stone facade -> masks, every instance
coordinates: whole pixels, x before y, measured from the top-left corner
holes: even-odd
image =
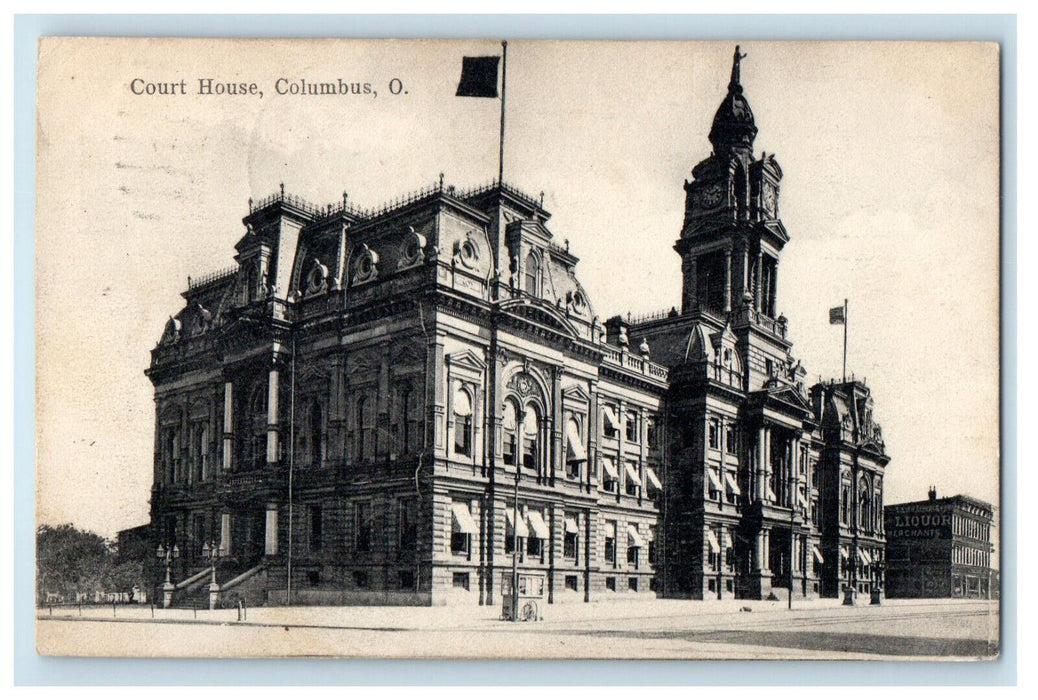
[[[542,203],[503,183],[464,192],[441,183],[374,211],[360,211],[347,202],[317,208],[282,191],[249,207],[233,268],[188,283],[184,306],[167,324],[147,372],[155,386],[156,420],[152,525],[158,541],[179,544],[178,581],[205,570],[204,545],[219,543],[218,581],[236,581],[245,572],[263,571],[268,602],[320,603],[497,605],[515,567],[544,581],[543,599],[551,603],[645,596],[761,598],[792,586],[795,596],[836,595],[847,585],[863,591],[881,581],[883,444],[867,386],[855,380],[804,387],[806,372],[792,356],[785,317],[776,315],[778,263],[788,236],[777,213],[781,171],[774,156],[753,157],[755,125],[741,86],[737,51],[730,87],[709,135],[715,152],[693,170],[678,250],[684,274],[681,310],[637,321],[614,317],[602,323],[576,275],[577,257],[554,241]]]

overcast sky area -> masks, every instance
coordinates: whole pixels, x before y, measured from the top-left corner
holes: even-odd
[[[355,205],[371,208],[438,180],[469,188],[497,175],[499,101],[454,97],[463,56],[499,53],[497,42],[246,42],[113,40],[46,45],[41,53],[37,230],[38,521],[67,522],[107,535],[148,521],[154,422],[152,385],[143,374],[167,318],[181,309],[187,278],[231,266],[249,201],[285,189],[319,205],[341,201],[344,189]],[[778,309],[789,318],[790,336],[811,380],[841,376],[842,328],[828,325],[828,309],[850,299],[848,372],[868,379],[889,454],[885,503],[925,499],[928,485],[998,503],[998,77],[996,48],[984,44],[743,43],[742,83],[760,129],[754,149],[775,154],[784,172],[778,209],[791,238],[778,269]],[[680,232],[684,203],[683,182],[711,150],[706,134],[729,79],[734,43],[516,43],[509,43],[505,180],[534,196],[543,192],[551,229],[581,259],[577,272],[599,317],[656,311],[680,304],[680,261],[672,247]],[[370,82],[377,96],[278,96],[276,79]],[[264,97],[197,96],[199,78],[257,83]],[[134,96],[129,83],[135,79],[187,82],[186,97]],[[393,77],[402,82],[401,95],[389,94]]]

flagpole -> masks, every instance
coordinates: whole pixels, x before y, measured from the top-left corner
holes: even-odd
[[[507,41],[502,41],[502,80],[501,103],[500,126],[499,159],[499,170],[498,181],[499,185],[503,184],[503,159],[504,149],[505,127],[506,92],[507,70]]]
[[[848,314],[848,301],[845,297],[844,312],[844,336],[843,359],[843,382],[846,382],[847,356],[847,350],[848,328],[849,321]]]

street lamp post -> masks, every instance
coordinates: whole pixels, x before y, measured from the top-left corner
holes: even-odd
[[[159,561],[165,565],[165,580],[162,586],[163,596],[163,607],[166,608],[170,607],[175,586],[172,581],[172,567],[173,563],[179,556],[179,548],[175,543],[164,546],[160,543],[156,551],[156,556]]]
[[[219,598],[220,587],[217,581],[217,564],[221,554],[219,544],[215,542],[211,543],[208,541],[203,544],[202,554],[203,558],[209,562],[211,566],[211,581],[209,587],[209,610],[215,609]]]

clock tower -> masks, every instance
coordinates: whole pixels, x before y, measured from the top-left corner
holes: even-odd
[[[709,136],[713,149],[711,155],[693,168],[693,182],[685,181],[686,205],[681,236],[674,249],[682,256],[683,283],[682,314],[704,311],[723,317],[751,311],[773,321],[776,317],[776,293],[779,256],[788,237],[778,215],[778,194],[782,172],[774,156],[762,154],[759,160],[754,158],[753,145],[758,131],[741,83],[741,60],[746,57],[736,46],[727,93],[715,114]]]

